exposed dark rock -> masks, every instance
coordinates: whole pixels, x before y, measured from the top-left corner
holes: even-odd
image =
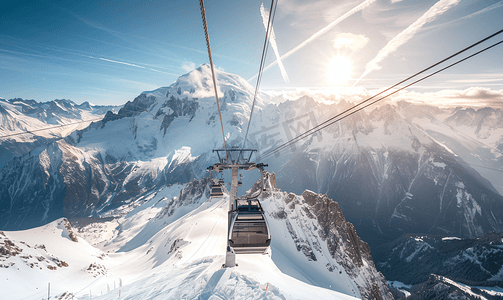
[[[242,126],[243,122],[238,115],[234,114],[233,115],[230,121],[229,122],[230,125],[235,126],[239,126],[241,129],[241,124]]]
[[[56,266],[48,265],[47,268],[55,270],[59,267],[69,267],[68,263],[48,253],[44,245],[35,245],[33,248],[25,242],[21,241],[13,241],[9,239],[4,235],[0,234],[0,268],[8,268],[15,265],[12,259],[17,256],[23,263],[31,268],[42,268],[39,265],[40,262],[54,263]],[[35,255],[27,254],[27,252],[23,252],[23,247],[26,251],[26,248],[18,244],[21,244],[29,248],[36,249],[40,249],[44,251],[38,251],[38,254]]]
[[[64,227],[66,230],[68,234],[68,237],[74,242],[78,242],[78,240],[77,236],[73,230],[73,229],[69,221],[65,218],[61,221],[61,222]]]
[[[55,257],[52,257],[51,260],[59,267],[66,267],[70,266],[66,262],[59,259]]]
[[[44,244],[38,245],[38,244],[33,247],[36,249],[41,249],[45,251],[46,253],[47,251],[46,246]]]
[[[156,114],[156,118],[158,116],[164,115],[162,122],[161,129],[164,130],[164,134],[166,134],[167,129],[170,125],[177,117],[184,116],[190,116],[192,121],[194,117],[199,106],[197,99],[189,99],[187,96],[182,99],[178,98],[173,95],[170,95],[169,99],[165,101],[161,108],[160,108]],[[169,108],[169,111],[166,111],[166,108]]]
[[[120,118],[127,117],[135,116],[148,109],[151,105],[155,103],[156,99],[154,96],[146,96],[148,95],[142,93],[138,96],[132,101],[133,102],[129,101],[124,105],[124,107],[119,110],[118,114]]]
[[[6,259],[12,256],[15,256],[21,253],[22,253],[22,249],[19,247],[13,242],[7,238],[3,238],[1,239],[0,240],[0,254],[3,259]]]
[[[89,272],[87,273],[93,274],[93,277],[96,277],[100,275],[105,275],[107,274],[107,270],[106,267],[100,264],[96,263],[91,263],[86,270]]]
[[[102,120],[101,122],[102,126],[101,127],[103,128],[107,122],[108,122],[120,119],[121,117],[117,114],[111,111],[108,111],[105,116]]]
[[[196,203],[204,196],[209,198],[210,194],[210,190],[211,180],[208,178],[203,178],[200,180],[194,180],[188,183],[185,188],[180,191],[180,195],[170,200],[162,209],[156,216],[157,219],[160,219],[167,215],[167,216],[171,216],[175,211],[175,210],[181,206],[185,206]]]
[[[108,111],[103,119],[99,123],[101,128],[105,127],[106,123],[127,117],[130,117],[138,115],[144,111],[148,110],[151,105],[155,103],[156,98],[152,96],[148,96],[148,98],[145,94],[141,94],[132,101],[129,101],[121,108],[117,114],[115,114],[111,111]]]
[[[274,186],[276,176],[265,171],[267,191],[260,196],[262,204],[267,212],[272,218],[268,223],[275,222],[273,226],[285,226],[297,250],[304,255],[308,261],[319,261],[327,252],[343,269],[342,271],[334,263],[327,263],[326,267],[328,271],[338,275],[344,272],[357,283],[362,299],[393,299],[383,275],[375,269],[369,246],[359,238],[353,225],[346,221],[343,213],[338,204],[325,195],[321,195],[308,190],[304,191],[301,196],[290,193],[282,192]],[[248,194],[255,194],[257,190],[261,188],[262,182],[258,180]],[[276,241],[272,235],[272,246]]]
[[[236,96],[236,91],[235,93],[234,89],[230,89],[225,92],[224,98],[230,98],[228,99],[232,102],[236,101],[237,97]]]
[[[168,254],[172,253],[176,251],[180,248],[180,243],[183,242],[183,239],[179,239],[181,238],[174,240],[171,246],[169,252],[168,250]]]

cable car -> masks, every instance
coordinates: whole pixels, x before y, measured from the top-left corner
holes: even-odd
[[[233,249],[236,254],[262,254],[266,251],[270,244],[271,238],[268,225],[261,205],[258,199],[237,199],[237,211],[232,220],[229,239],[229,244]]]
[[[222,186],[219,181],[218,183],[213,184],[211,188],[211,192],[210,194],[212,198],[222,198],[223,196],[223,191]]]

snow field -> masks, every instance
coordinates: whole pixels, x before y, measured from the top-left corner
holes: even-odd
[[[117,299],[119,288],[123,299],[356,299],[340,292],[320,287],[313,273],[302,277],[302,273],[308,267],[305,257],[298,258],[306,261],[305,266],[286,257],[296,253],[286,251],[294,246],[272,248],[273,256],[267,255],[237,255],[238,267],[222,269],[226,244],[228,198],[208,199],[204,196],[194,203],[178,207],[173,215],[163,214],[160,203],[166,204],[177,199],[176,195],[170,199],[165,198],[176,194],[176,187],[164,189],[149,199],[141,206],[134,209],[121,220],[112,241],[100,246],[104,249],[122,248],[119,252],[107,254],[80,238],[78,244],[68,239],[68,232],[60,225],[61,219],[39,228],[15,232],[6,232],[7,237],[15,241],[24,241],[29,245],[45,244],[48,253],[68,263],[68,267],[38,270],[32,269],[21,261],[16,261],[15,268],[11,267],[1,273],[6,277],[1,284],[2,289],[10,299],[38,299],[47,295],[47,283],[51,283],[51,295],[60,296],[65,292],[71,292],[76,299]],[[280,232],[285,228],[272,232],[276,239],[276,245],[291,242],[290,237],[284,240],[280,238]],[[278,264],[292,266],[293,277],[278,268]],[[88,270],[91,263],[98,269]]]

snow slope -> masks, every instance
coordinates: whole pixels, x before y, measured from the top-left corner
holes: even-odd
[[[376,272],[372,262],[364,258],[364,266],[352,265],[352,272],[361,273],[355,280],[354,274],[347,273],[348,262],[344,265],[339,262],[350,259],[348,254],[340,253],[337,259],[331,257],[330,251],[316,231],[311,231],[310,239],[319,243],[318,247],[328,256],[317,261],[306,258],[286,229],[284,218],[274,219],[274,209],[268,213],[272,222],[273,240],[270,255],[237,255],[238,267],[222,269],[226,244],[228,196],[220,199],[209,199],[208,179],[190,182],[180,193],[178,197],[172,195],[180,186],[166,187],[157,191],[140,206],[132,209],[105,232],[113,232],[105,241],[100,241],[100,236],[86,235],[90,242],[98,241],[95,247],[76,235],[66,219],[60,219],[44,226],[23,231],[7,231],[0,234],[2,246],[0,288],[7,299],[39,299],[47,295],[48,282],[50,284],[52,299],[115,299],[119,296],[126,299],[352,299],[359,298],[361,292],[372,294],[361,283],[366,280],[373,280],[375,284],[385,284],[384,278]],[[275,190],[263,203],[285,203],[281,192]],[[313,222],[299,216],[287,216],[298,234],[305,230],[293,221]],[[81,234],[96,229],[91,223],[81,227]],[[373,293],[380,292],[386,296],[386,289],[377,288]],[[12,249],[20,249],[14,255]],[[299,202],[299,209],[304,205]]]

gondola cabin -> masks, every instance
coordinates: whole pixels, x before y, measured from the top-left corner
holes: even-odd
[[[237,211],[232,221],[229,239],[229,244],[233,249],[236,254],[262,254],[266,251],[270,244],[271,238],[268,225],[261,206],[259,200],[255,199],[249,199],[245,200],[237,200]]]
[[[212,198],[222,198],[223,196],[223,189],[221,185],[219,184],[214,184],[211,189],[211,193],[210,194]]]

